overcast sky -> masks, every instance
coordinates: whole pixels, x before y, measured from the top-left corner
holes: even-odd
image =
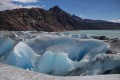
[[[25,8],[38,7],[46,9],[50,9],[49,8],[54,6],[57,5],[61,8],[67,12],[71,14],[74,14],[83,18],[93,19],[98,20],[106,20],[116,22],[120,22],[120,0],[0,0],[0,9],[1,11],[6,10],[8,10],[18,8]]]

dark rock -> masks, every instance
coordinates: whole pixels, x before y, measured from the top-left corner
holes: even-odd
[[[105,36],[92,36],[92,38],[100,40],[109,40],[109,38]]]
[[[100,40],[107,40],[110,39],[105,36],[100,36]]]
[[[108,44],[110,45],[110,50],[113,52],[111,53],[116,53],[114,54],[119,53],[120,53],[120,39],[116,38],[114,39],[112,39],[108,40]]]
[[[116,38],[112,40],[111,43],[116,43],[120,41],[118,40],[120,39]]]
[[[105,71],[103,74],[120,74],[120,67],[118,67],[114,68],[115,69]]]
[[[108,54],[117,54],[119,52],[115,51],[109,50],[105,53]]]
[[[74,15],[71,15],[61,9],[57,6],[53,7],[48,10],[46,10],[39,8],[34,8],[28,9],[24,8],[18,9],[8,10],[4,11],[0,11],[0,30],[20,31],[23,30],[21,31],[30,30],[45,31],[49,32],[48,31],[52,32],[50,31],[64,31],[73,30],[90,29],[120,29],[120,24],[118,23],[114,23],[105,21],[95,20],[85,20],[81,18]],[[106,37],[102,37],[103,40]]]

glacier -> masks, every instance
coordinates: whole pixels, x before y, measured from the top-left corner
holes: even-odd
[[[86,76],[66,76],[68,77],[62,76],[53,76],[40,73],[38,73],[31,71],[21,69],[8,65],[0,63],[0,79],[3,80],[120,80],[120,78],[119,74],[115,74],[105,75],[100,75]]]
[[[6,51],[9,51],[14,45],[15,43],[16,42],[7,37],[1,36],[0,37],[0,56],[6,55],[4,54],[8,52]]]
[[[88,67],[88,71],[86,71],[87,76],[88,75],[92,75],[101,74],[105,72],[113,69],[117,67],[120,67],[120,54],[115,54],[117,55],[113,54],[109,54],[101,53],[103,54],[99,54],[94,57],[92,63],[91,62],[89,69]]]
[[[53,34],[45,33],[32,34],[29,32],[15,32],[13,33],[17,36],[15,37],[3,36],[2,34],[0,37],[0,62],[6,64],[7,64],[21,68],[26,69],[27,69],[38,72],[47,74],[59,76],[78,75],[91,75],[102,74],[107,71],[110,70],[111,70],[117,67],[120,67],[120,54],[106,54],[106,52],[110,50],[110,45],[107,43],[103,41],[90,38],[82,39],[84,38],[75,38],[68,36],[61,36]],[[22,38],[22,40],[18,40],[21,38]],[[111,64],[115,64],[111,66],[110,67]]]
[[[35,67],[35,63],[37,54],[34,53],[32,49],[29,48],[26,44],[22,42],[18,42],[14,47],[8,54],[8,56],[5,56],[5,60],[3,62],[10,65],[14,65],[14,66],[26,69],[28,68],[29,69]]]
[[[110,46],[106,43],[102,41],[93,39],[78,39],[70,38],[62,37],[45,35],[46,36],[41,36],[36,38],[27,40],[25,41],[36,53],[41,55],[45,53],[47,51],[51,51],[57,53],[57,52],[61,52],[68,53],[68,57],[73,60],[76,61],[80,61],[85,54],[93,54],[89,56],[91,56],[91,59],[93,55],[93,57],[97,54],[102,53],[100,52],[104,53],[108,50]]]
[[[1,35],[0,40],[0,52],[1,56],[0,54],[1,59],[1,63],[2,62],[6,64],[12,65],[18,67],[26,69],[28,68],[29,69],[34,67],[35,65],[35,63],[36,59],[35,61],[37,54],[35,54],[33,50],[31,48],[30,49],[28,45],[23,42],[16,42],[10,39],[11,38],[3,37]]]
[[[56,75],[64,75],[68,74],[69,71],[73,69],[73,65],[71,60],[69,59],[67,54],[65,53],[54,53],[50,51],[46,51],[43,55],[43,57],[42,55],[38,61],[36,68],[36,71],[49,74]]]

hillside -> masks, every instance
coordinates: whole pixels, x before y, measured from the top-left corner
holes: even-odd
[[[55,31],[63,31],[74,30],[78,30],[99,29],[99,30],[104,29],[120,29],[120,23],[114,23],[105,21],[97,20],[83,19],[74,15],[72,15],[64,11],[57,6],[55,6],[49,9],[50,10],[46,10],[39,8],[34,8],[28,9],[24,8],[9,10],[4,11],[0,11],[0,30],[8,30],[13,31],[11,30],[18,31],[22,31],[20,30],[24,31],[29,30],[46,31],[50,31],[48,32]]]

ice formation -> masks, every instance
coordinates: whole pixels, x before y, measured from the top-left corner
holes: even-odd
[[[72,61],[68,58],[68,54],[64,53],[54,53],[50,51],[45,52],[43,55],[42,55],[38,61],[36,68],[36,71],[49,74],[58,75],[66,75],[69,71],[73,70],[74,67],[73,66]]]
[[[0,36],[0,56],[6,55],[4,54],[8,52],[6,51],[8,51],[14,46],[15,42],[16,41],[14,41],[9,38],[2,36]]]
[[[94,57],[95,55],[100,53],[104,53],[108,50],[110,46],[106,43],[105,42],[93,39],[75,39],[71,38],[59,37],[50,37],[52,36],[48,37],[50,36],[47,37],[43,36],[42,38],[41,36],[33,39],[26,40],[26,42],[36,53],[40,54],[44,54],[46,50],[47,51],[51,51],[57,53],[57,52],[61,52],[68,53],[68,57],[73,60],[76,61],[80,61],[82,57],[86,54],[90,54],[90,55],[92,59],[92,55]]]
[[[110,46],[105,42],[99,40],[93,39],[85,39],[68,37],[56,35],[45,33],[46,34],[40,33],[42,34],[37,34],[38,36],[29,35],[32,33],[26,32],[28,33],[23,33],[15,32],[17,33],[13,33],[18,37],[15,38],[23,38],[25,40],[21,41],[17,41],[17,39],[14,40],[11,36],[11,39],[7,37],[0,36],[0,62],[4,63],[18,67],[22,68],[27,69],[33,70],[38,72],[43,73],[54,75],[64,76],[67,75],[71,75],[72,73],[79,75],[86,75],[103,74],[105,71],[115,69],[113,68],[120,67],[120,55],[118,54],[114,54],[108,55],[110,54],[105,54],[110,48]],[[22,37],[21,34],[25,35]],[[115,64],[113,65],[111,67],[111,64]]]
[[[96,55],[91,64],[90,65],[90,66],[87,72],[85,73],[88,75],[92,75],[101,74],[105,72],[106,71],[115,69],[116,67],[120,67],[120,54],[115,54],[117,55],[113,54],[107,54],[104,53]]]
[[[28,69],[26,68],[30,69],[34,67],[35,67],[36,56],[37,56],[33,51],[32,49],[28,47],[25,43],[21,42],[18,42],[14,47],[8,54],[8,57],[7,55],[4,61],[4,63],[16,66],[21,68]]]
[[[26,69],[26,68],[30,68],[29,69],[34,67],[35,65],[35,63],[36,59],[35,61],[37,54],[34,53],[34,52],[29,46],[22,42],[16,42],[8,38],[4,37],[0,37],[0,57],[2,57],[1,62],[11,65]]]

